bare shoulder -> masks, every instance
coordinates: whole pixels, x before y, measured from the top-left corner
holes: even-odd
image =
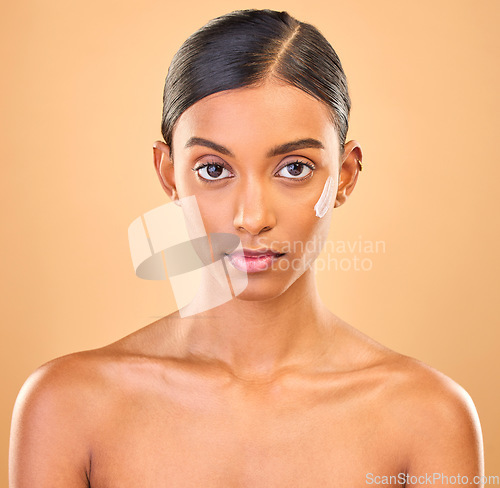
[[[90,455],[92,440],[99,428],[99,419],[102,418],[101,408],[106,390],[99,365],[103,361],[94,352],[68,355],[46,363],[29,376],[19,392],[13,412],[10,442],[9,470],[10,486],[49,486],[53,488],[61,486],[88,486],[88,475],[90,471]]]
[[[168,317],[163,318],[113,343],[100,348],[69,354],[47,362],[31,374],[22,387],[17,399],[16,410],[30,408],[38,404],[48,403],[55,408],[66,409],[78,408],[80,412],[88,409],[91,414],[94,408],[101,408],[104,401],[117,390],[126,388],[127,383],[133,382],[134,374],[139,375],[155,365],[169,348],[168,329]]]
[[[475,411],[474,405],[470,396],[464,388],[451,378],[434,368],[417,359],[404,355],[386,347],[344,322],[341,322],[340,337],[346,352],[342,357],[343,362],[354,370],[365,370],[369,374],[379,377],[385,386],[384,391],[387,401],[394,401],[410,412],[420,411],[424,410],[431,417],[447,416],[470,418]]]
[[[408,421],[407,434],[414,436],[413,440],[417,445],[427,436],[427,440],[452,436],[463,439],[467,438],[472,442],[482,443],[479,418],[471,396],[461,385],[443,373],[416,359],[402,355],[393,365],[393,370],[398,377],[392,398],[396,411]]]
[[[345,323],[341,322],[341,339],[349,355],[343,359],[344,363],[350,364],[353,372],[359,371],[365,383],[377,390],[377,400],[393,421],[392,425],[399,426],[406,443],[413,443],[421,448],[423,443],[438,438],[442,441],[451,436],[479,445],[482,443],[479,418],[471,396],[461,385],[443,373],[419,360],[396,352],[382,345]]]
[[[100,348],[69,354],[47,362],[31,374],[22,387],[16,402],[15,413],[39,409],[47,413],[58,408],[58,415],[66,413],[92,416],[98,411],[102,412],[102,406],[113,396],[135,384],[134,379],[148,372],[158,364],[163,354],[168,348],[168,317],[163,318],[113,343]]]
[[[100,348],[73,353],[52,360],[42,365],[30,375],[22,387],[18,397],[16,408],[29,407],[36,403],[47,402],[54,406],[65,407],[69,408],[73,401],[75,408],[92,410],[93,402],[101,403],[115,390],[124,386],[130,378],[129,373],[140,371],[147,364],[151,363],[157,356],[151,346],[160,342],[154,340],[155,328],[151,324],[113,343]]]
[[[402,448],[406,452],[407,472],[411,474],[430,473],[444,473],[450,475],[460,472],[468,476],[470,480],[484,473],[484,459],[482,433],[478,414],[472,399],[468,392],[454,380],[419,360],[402,355],[392,366],[394,380],[392,390],[388,392],[388,412],[396,421],[394,425],[396,438],[403,439]]]
[[[105,354],[97,350],[70,354],[53,360],[41,366],[30,375],[21,388],[16,401],[13,418],[13,425],[22,424],[18,427],[34,429],[36,424],[52,425],[56,423],[60,425],[65,417],[72,418],[75,426],[84,421],[85,417],[91,418],[99,408],[99,399],[106,390],[104,370],[107,363]],[[82,433],[89,430],[82,429]]]
[[[154,338],[158,327],[146,327],[106,347],[66,355],[48,362],[40,367],[29,376],[20,390],[13,410],[10,444],[10,466],[11,486],[48,486],[52,488],[67,486],[88,486],[93,446],[97,444],[106,430],[119,428],[121,412],[141,402],[147,389],[155,388],[154,380],[147,378],[161,378],[157,371],[164,366],[147,345],[156,342]]]
[[[340,336],[345,350],[349,352],[343,363],[350,364],[348,375],[355,379],[349,385],[359,380],[358,391],[366,392],[364,397],[370,406],[370,411],[391,445],[396,445],[408,473],[425,473],[436,472],[453,474],[458,471],[474,476],[482,473],[484,468],[482,434],[478,415],[471,396],[460,384],[443,373],[419,360],[396,352],[378,343],[345,323],[341,323]]]

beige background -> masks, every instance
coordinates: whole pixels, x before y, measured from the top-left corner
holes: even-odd
[[[420,359],[446,373],[467,389],[475,402],[483,426],[487,475],[500,475],[499,373],[498,342],[500,337],[497,300],[499,293],[498,220],[500,163],[497,151],[499,0],[336,1],[203,2],[196,6],[189,2],[109,0],[28,0],[3,4],[0,34],[2,65],[1,85],[2,311],[1,340],[2,401],[0,407],[1,478],[6,484],[9,423],[14,400],[24,380],[37,366],[57,356],[109,343],[175,309],[170,287],[164,282],[141,281],[133,274],[126,228],[137,216],[167,201],[153,171],[151,144],[159,137],[163,82],[171,57],[186,37],[211,18],[237,8],[281,8],[319,27],[339,54],[348,77],[353,104],[349,139],[359,140],[364,150],[365,170],[348,204],[335,211],[331,239],[385,241],[385,253],[358,255],[371,260],[371,271],[325,271],[318,274],[323,298],[334,312],[387,346]]]

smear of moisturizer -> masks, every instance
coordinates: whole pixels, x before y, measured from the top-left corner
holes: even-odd
[[[325,216],[331,205],[333,199],[335,187],[335,179],[331,176],[329,176],[326,181],[322,193],[314,207],[315,212],[317,217],[321,218]]]

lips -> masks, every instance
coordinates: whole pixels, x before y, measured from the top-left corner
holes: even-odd
[[[256,250],[244,249],[241,251],[236,251],[228,255],[230,262],[237,269],[249,273],[253,273],[263,271],[269,268],[274,262],[285,254],[273,251],[269,249],[260,249]]]

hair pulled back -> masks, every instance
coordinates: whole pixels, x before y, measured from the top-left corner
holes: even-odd
[[[300,89],[327,105],[337,132],[342,153],[346,137],[351,103],[348,91],[347,80],[336,52],[315,26],[297,20],[287,13],[270,10],[247,9],[234,11],[211,20],[187,39],[174,56],[166,77],[163,97],[162,134],[166,142],[172,149],[172,135],[175,124],[184,111],[201,99],[215,93],[227,90],[258,85],[273,77]]]

